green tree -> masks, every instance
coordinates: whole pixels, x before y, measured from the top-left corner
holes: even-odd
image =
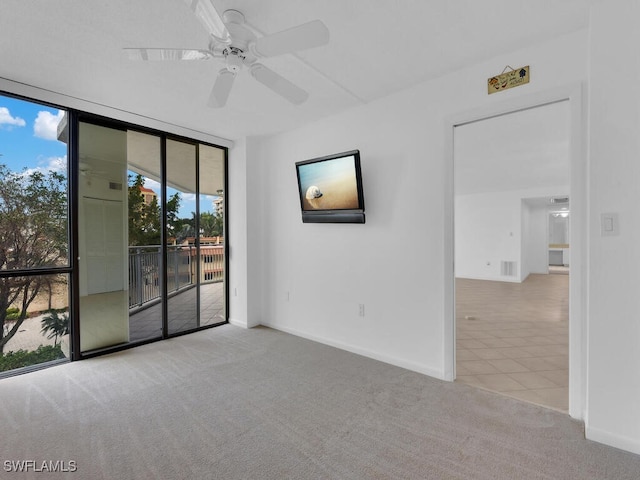
[[[167,215],[167,232],[168,236],[177,237],[179,230],[180,232],[181,224],[178,218],[178,211],[180,207],[180,200],[181,202],[180,194],[177,192],[167,199],[166,209]]]
[[[175,224],[175,232],[176,240],[177,244],[181,244],[189,237],[195,237],[195,213],[193,218],[188,218],[176,219]]]
[[[200,216],[200,228],[203,236],[212,237],[217,236],[221,236],[223,233],[223,227],[222,216],[209,212],[202,212]]]
[[[149,204],[145,203],[143,194],[141,189],[144,185],[144,177],[137,173],[135,176],[129,175],[128,200],[128,217],[129,245],[133,246],[150,245],[159,245],[161,236],[160,221],[160,208],[155,196]]]
[[[209,212],[202,212],[200,215],[200,228],[203,236],[215,236],[215,219],[216,219],[215,215]]]
[[[33,270],[37,268],[59,266],[68,262],[68,207],[66,178],[58,172],[50,171],[46,174],[39,171],[30,172],[13,172],[6,165],[0,164],[0,269],[6,271],[21,269]],[[6,277],[0,278],[0,354],[7,342],[17,333],[27,316],[28,307],[40,293],[51,287],[51,277],[37,275]],[[16,320],[7,320],[7,310],[12,306],[19,308],[21,312]]]
[[[128,214],[129,246],[161,245],[161,208],[156,196],[149,203],[145,203],[144,196],[141,189],[144,185],[145,179],[141,174],[129,175],[128,200]],[[177,217],[177,213],[180,206],[180,193],[176,193],[168,199],[166,207],[167,211],[167,235],[170,237],[176,235],[176,227],[180,227]]]
[[[42,318],[41,323],[42,326],[41,333],[48,334],[46,338],[49,339],[54,339],[54,346],[58,346],[58,338],[63,336],[69,334],[69,320],[68,316],[65,312],[61,315],[55,311],[50,311],[48,315]]]

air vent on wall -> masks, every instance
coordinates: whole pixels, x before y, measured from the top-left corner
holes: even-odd
[[[501,275],[504,276],[514,277],[517,273],[517,262],[515,261],[501,261]]]
[[[554,197],[556,198],[551,198],[550,203],[555,204],[564,204],[569,203],[569,197]]]
[[[122,183],[114,182],[109,182],[109,189],[121,191],[122,189]]]

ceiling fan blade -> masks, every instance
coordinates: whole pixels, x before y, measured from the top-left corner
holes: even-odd
[[[230,36],[222,18],[213,5],[210,0],[183,0],[190,8],[209,34],[213,36],[218,40],[224,43],[230,42]]]
[[[123,48],[124,53],[129,60],[156,61],[190,60],[207,60],[214,57],[213,53],[206,50],[189,49],[155,48]]]
[[[208,106],[216,108],[224,107],[229,96],[236,74],[230,71],[225,68],[220,71],[217,77],[208,102]]]
[[[251,75],[258,81],[292,103],[298,105],[302,103],[308,98],[309,94],[305,91],[291,82],[270,69],[261,64],[255,63],[250,68]]]
[[[257,39],[255,46],[256,52],[262,56],[269,57],[292,52],[316,47],[324,45],[329,42],[329,31],[322,21],[316,20],[292,28]]]

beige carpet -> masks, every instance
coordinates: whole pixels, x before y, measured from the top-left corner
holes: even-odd
[[[64,365],[22,376],[0,380],[1,478],[148,479],[520,479],[638,479],[640,457],[585,440],[581,424],[560,413],[463,385],[444,382],[266,328],[247,330],[225,326],[99,358]],[[41,468],[42,462],[76,462],[76,473],[7,473],[7,462],[31,460]]]

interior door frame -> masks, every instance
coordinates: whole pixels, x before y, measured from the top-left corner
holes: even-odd
[[[456,354],[454,243],[455,239],[454,222],[454,131],[457,126],[563,101],[569,101],[570,121],[570,179],[571,213],[570,235],[571,241],[570,262],[571,266],[569,312],[569,416],[584,421],[586,404],[586,353],[587,349],[586,330],[588,262],[587,247],[588,218],[587,211],[587,185],[588,173],[586,135],[587,122],[584,113],[586,109],[585,89],[580,82],[491,104],[448,117],[445,123],[445,182],[444,281],[445,285],[443,339],[443,379],[450,381],[455,380]]]

